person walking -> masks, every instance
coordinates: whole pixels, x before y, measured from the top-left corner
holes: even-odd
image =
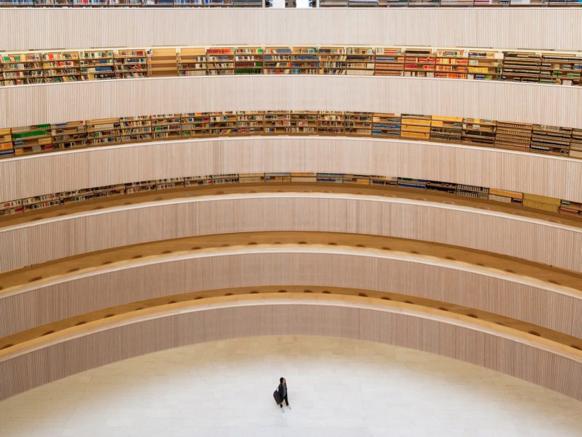
[[[284,401],[289,408],[290,408],[289,402],[288,399],[288,392],[287,387],[286,380],[283,376],[282,378],[281,376],[279,385],[276,392],[278,394],[277,399],[278,403],[281,408],[283,408],[283,403]]]

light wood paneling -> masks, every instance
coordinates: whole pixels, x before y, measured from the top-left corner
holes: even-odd
[[[49,341],[41,339],[17,353],[4,354],[0,361],[0,398],[5,398],[34,387],[91,368],[134,356],[193,343],[239,337],[265,335],[314,335],[333,336],[388,343],[434,353],[462,360],[515,376],[582,400],[582,359],[579,352],[571,348],[548,345],[535,337],[489,323],[428,309],[424,307],[377,300],[371,305],[367,299],[349,298],[301,297],[288,295],[283,298],[265,295],[245,299],[237,298],[220,298],[212,304],[186,303],[154,309],[130,318],[113,318],[82,327],[72,328],[65,336]]]
[[[0,201],[12,200],[47,194],[125,183],[169,178],[238,173],[290,172],[322,172],[406,177],[458,183],[548,196],[582,203],[582,160],[475,147],[412,141],[337,137],[247,137],[191,140],[107,147],[0,160]]]
[[[258,286],[284,286],[289,285],[324,286],[392,292],[446,302],[497,314],[582,338],[582,292],[519,275],[509,275],[498,270],[427,256],[374,249],[340,246],[297,245],[264,245],[206,249],[120,262],[25,285],[0,294],[0,337],[9,335],[86,313],[139,301],[196,291]]]
[[[582,271],[582,229],[556,223],[481,209],[413,200],[348,194],[344,195],[327,193],[271,193],[210,196],[180,199],[118,207],[41,220],[0,229],[0,271],[4,272],[69,256],[128,245],[201,235],[267,231],[305,231],[336,232],[379,235],[442,243],[506,255],[578,272]]]
[[[125,79],[0,87],[0,127],[10,127],[112,117],[214,111],[275,110],[303,110],[360,111],[438,115],[476,118],[582,128],[582,88],[532,83],[407,77],[353,76],[268,75],[242,76],[177,77]]]
[[[195,10],[187,8],[84,9],[4,9],[0,15],[0,34],[1,48],[6,50],[135,46],[258,44],[283,45],[343,44],[366,45],[439,45],[451,47],[477,47],[578,50],[582,49],[582,35],[579,30],[582,14],[579,9],[543,8],[426,8],[356,9],[350,8],[310,10],[238,9],[226,8]]]

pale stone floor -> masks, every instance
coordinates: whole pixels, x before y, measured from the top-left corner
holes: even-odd
[[[10,437],[173,436],[299,436],[365,437],[372,436],[582,436],[582,403],[517,379],[461,362],[429,354],[380,344],[319,337],[261,337],[209,343],[165,351],[120,362],[73,376],[0,402],[0,437]],[[287,376],[292,409],[283,412],[273,403],[272,394],[280,375]]]

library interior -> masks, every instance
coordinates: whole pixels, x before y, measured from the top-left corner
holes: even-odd
[[[582,0],[0,0],[0,437],[253,436],[473,436],[582,437]]]

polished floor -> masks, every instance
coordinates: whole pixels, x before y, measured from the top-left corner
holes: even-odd
[[[425,353],[380,344],[319,337],[263,337],[201,344],[139,357],[89,371],[27,392],[0,403],[0,437],[42,437],[221,436],[318,436],[349,437],[384,436],[582,436],[582,403],[517,379],[461,362]],[[287,376],[292,409],[281,410],[273,403],[272,396],[278,376]]]

